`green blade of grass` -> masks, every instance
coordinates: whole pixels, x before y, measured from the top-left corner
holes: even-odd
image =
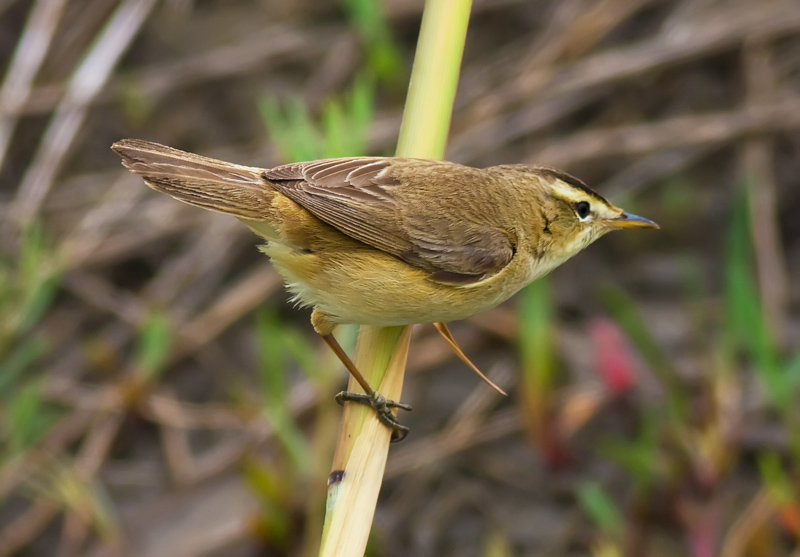
[[[262,311],[257,314],[256,325],[258,341],[260,379],[262,384],[262,391],[265,401],[262,411],[266,420],[271,424],[276,435],[294,467],[306,475],[311,468],[310,455],[310,448],[293,416],[288,403],[286,377],[288,364],[284,339],[283,328],[275,312]]]
[[[287,161],[305,161],[320,158],[318,154],[321,149],[321,138],[312,121],[304,102],[300,99],[293,99],[285,104],[279,103],[277,99],[270,97],[264,97],[258,104],[259,111],[271,138],[276,145],[283,159]]]
[[[526,390],[540,393],[548,391],[552,385],[555,368],[553,361],[553,344],[551,288],[547,279],[541,279],[528,286],[520,293],[519,318],[520,349],[523,371],[523,379]]]
[[[142,324],[139,336],[138,348],[136,358],[136,369],[141,378],[148,382],[154,381],[166,368],[167,362],[173,339],[172,326],[168,316],[164,312],[156,311],[149,314]]]
[[[41,317],[49,306],[58,289],[60,273],[57,262],[58,257],[48,246],[42,226],[35,223],[26,227],[21,236],[20,256],[18,267],[18,273],[14,286],[20,294],[14,298],[20,300],[17,311],[4,317],[15,324],[16,334],[20,334],[29,330]]]
[[[779,456],[773,453],[769,452],[760,456],[758,463],[760,473],[770,498],[776,506],[780,506],[790,504],[796,501],[795,490],[791,481],[784,470]]]
[[[37,440],[48,431],[56,421],[57,415],[46,408],[42,399],[41,389],[38,383],[34,382],[16,390],[14,396],[9,399],[6,406],[3,426],[0,430],[0,445],[3,449],[3,460],[21,453],[34,445]]]
[[[773,405],[785,413],[792,404],[792,390],[780,368],[780,355],[772,338],[762,311],[760,299],[752,274],[753,263],[749,221],[748,200],[743,190],[736,198],[732,208],[731,221],[726,239],[724,273],[725,279],[725,297],[726,335],[729,346],[742,346],[755,365],[755,370]]]
[[[382,2],[371,0],[343,0],[342,4],[350,20],[360,35],[366,49],[370,68],[381,80],[392,82],[398,78],[402,67],[402,59],[400,50],[391,33],[385,17]]]
[[[611,498],[610,498],[598,483],[594,482],[586,482],[579,486],[577,495],[581,507],[590,519],[604,534],[613,539],[619,539],[624,531],[624,522],[623,517]]]
[[[521,381],[520,400],[527,430],[533,442],[537,446],[548,463],[554,466],[560,465],[563,456],[561,442],[557,437],[551,422],[552,398],[556,369],[554,351],[554,333],[552,323],[553,306],[551,300],[552,294],[548,279],[541,279],[526,287],[519,295],[520,303],[518,313],[519,328],[518,339],[521,363]]]
[[[636,437],[631,440],[613,438],[606,441],[600,446],[600,452],[606,457],[625,469],[635,481],[635,488],[640,492],[644,492],[651,486],[662,471],[661,462],[663,462],[659,448],[659,424],[663,421],[654,413],[644,415]]]
[[[10,354],[0,354],[0,397],[4,397],[11,389],[13,383],[21,377],[30,367],[34,363],[46,354],[48,347],[45,341],[37,337],[33,337],[21,341],[15,346],[11,350]]]
[[[374,80],[363,74],[359,74],[354,81],[351,91],[343,97],[325,99],[318,123],[312,116],[302,100],[292,99],[286,102],[280,102],[272,97],[264,97],[259,104],[259,110],[270,137],[274,141],[284,160],[291,161],[301,161],[362,155],[366,152],[372,118],[372,110],[375,94]]]

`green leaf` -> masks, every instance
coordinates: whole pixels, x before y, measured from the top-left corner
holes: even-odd
[[[48,411],[43,404],[39,383],[30,383],[17,391],[7,404],[6,414],[1,431],[7,445],[6,450],[9,456],[14,456],[26,450],[35,444],[38,439],[52,427],[56,420],[55,414]]]
[[[282,329],[279,323],[277,313],[273,310],[263,310],[256,313],[256,326],[258,346],[260,379],[261,379],[263,393],[269,401],[281,401],[287,394],[287,387],[285,379],[286,359],[283,347],[283,338]]]
[[[786,381],[791,387],[792,392],[796,394],[798,386],[800,386],[800,352],[798,352],[787,364],[783,373]]]
[[[323,153],[325,158],[335,158],[347,156],[350,150],[350,136],[344,112],[341,104],[333,100],[328,100],[323,109],[322,120],[322,127],[324,134],[324,144]]]
[[[319,126],[312,118],[302,100],[294,99],[285,103],[279,103],[275,98],[264,98],[259,104],[259,109],[271,138],[276,144],[285,160],[309,160],[363,155],[367,151],[370,125],[372,121],[372,108],[375,94],[374,80],[364,75],[358,75],[350,92],[344,99],[330,98],[324,101]]]
[[[779,456],[773,453],[763,453],[758,460],[759,469],[771,500],[778,505],[783,505],[792,503],[795,499],[792,483],[783,469]]]
[[[272,426],[280,442],[294,466],[306,474],[311,468],[310,456],[311,450],[301,432],[291,412],[288,402],[289,393],[285,375],[287,371],[286,345],[284,327],[280,322],[276,312],[263,310],[259,312],[256,317],[260,375],[265,401],[263,411],[264,417]]]
[[[305,161],[321,158],[321,139],[311,119],[307,109],[302,99],[293,99],[283,104],[273,97],[265,97],[259,102],[258,107],[268,133],[280,152],[285,161]]]
[[[21,341],[13,348],[8,356],[1,355],[0,364],[0,396],[8,395],[14,382],[39,359],[45,355],[48,349],[47,343],[39,337],[33,337]]]
[[[360,36],[367,51],[367,57],[371,70],[383,81],[394,82],[399,78],[403,64],[402,54],[388,26],[383,10],[382,2],[375,0],[343,0],[343,6],[348,17]]]
[[[553,342],[551,290],[547,279],[539,279],[521,291],[519,311],[519,337],[520,349],[524,378],[527,384],[527,388],[541,391],[550,389],[555,368],[553,360]]]
[[[578,487],[578,499],[580,504],[584,511],[596,526],[604,533],[612,537],[617,538],[622,535],[624,528],[624,523],[621,514],[612,500],[597,482],[587,482]]]
[[[20,292],[21,305],[17,313],[17,334],[27,331],[39,320],[49,306],[57,291],[60,281],[60,275],[55,254],[48,248],[43,229],[40,224],[33,224],[24,231],[21,237],[21,251],[16,284],[11,287]]]
[[[644,415],[637,437],[633,440],[609,439],[601,445],[600,452],[607,458],[615,462],[629,472],[634,479],[637,489],[645,489],[652,484],[663,469],[661,465],[662,460],[658,442],[658,426],[664,422],[652,412]]]
[[[162,372],[166,365],[173,339],[172,325],[167,315],[157,310],[148,315],[143,323],[139,334],[138,347],[136,358],[136,369],[148,380],[152,380]]]
[[[762,310],[760,298],[752,273],[753,266],[748,203],[743,187],[741,193],[736,196],[732,209],[731,220],[726,240],[724,269],[725,273],[725,291],[726,341],[732,348],[742,347],[755,366],[755,370],[767,393],[772,404],[783,411],[787,411],[792,403],[792,391],[786,377],[780,368],[780,355],[772,338]]]

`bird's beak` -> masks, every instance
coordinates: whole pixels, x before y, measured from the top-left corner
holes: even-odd
[[[660,229],[659,225],[648,219],[625,212],[623,212],[619,217],[607,221],[609,225],[615,228],[645,228]]]

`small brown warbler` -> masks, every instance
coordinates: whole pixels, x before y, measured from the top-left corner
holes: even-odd
[[[366,396],[343,393],[338,400],[357,400],[375,407],[382,422],[395,429],[395,438],[403,438],[408,429],[398,423],[388,408],[407,406],[386,400],[369,386],[331,334],[336,324],[350,323],[380,326],[434,323],[446,338],[450,336],[443,322],[462,319],[503,302],[532,281],[543,276],[606,233],[620,228],[659,228],[653,221],[624,212],[572,176],[543,166],[505,165],[479,169],[443,161],[381,157],[356,157],[294,163],[267,169],[237,165],[193,154],[143,140],[125,139],[111,146],[127,168],[141,176],[150,187],[189,204],[233,215],[268,242],[260,249],[270,257],[297,301],[313,308],[310,321],[366,391]]]

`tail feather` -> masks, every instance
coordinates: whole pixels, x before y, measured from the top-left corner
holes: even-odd
[[[112,145],[112,150],[121,156],[124,166],[144,179],[147,185],[156,190],[191,205],[230,214],[248,220],[267,220],[271,218],[273,190],[262,177],[263,169],[234,164],[182,151],[156,143],[137,139],[124,139]]]

